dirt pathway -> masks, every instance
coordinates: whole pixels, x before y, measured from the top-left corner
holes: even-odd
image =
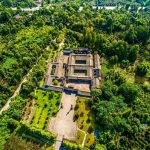
[[[23,79],[14,93],[8,100],[6,104],[4,105],[0,111],[0,116],[4,110],[5,111],[9,108],[11,100],[18,95],[21,88],[22,84],[26,82],[28,77],[32,71],[34,66],[33,65],[32,69],[30,69],[28,73],[27,72],[27,76],[26,74],[25,77]]]

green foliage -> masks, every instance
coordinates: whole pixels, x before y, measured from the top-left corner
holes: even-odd
[[[149,64],[150,35],[149,24],[150,17],[149,12],[149,1],[142,1],[137,5],[136,1],[129,2],[117,0],[114,1],[106,0],[100,4],[115,5],[119,3],[127,6],[116,10],[94,10],[89,6],[93,5],[93,1],[73,1],[75,2],[50,1],[52,7],[45,7],[37,11],[30,13],[19,10],[14,11],[8,8],[11,6],[31,7],[35,5],[33,1],[17,1],[5,0],[7,7],[4,7],[4,3],[0,3],[0,65],[2,66],[0,70],[0,108],[5,104],[8,99],[13,93],[23,78],[33,66],[32,74],[22,86],[19,96],[12,100],[9,110],[0,116],[0,149],[3,149],[7,139],[17,126],[17,122],[21,120],[23,109],[27,101],[36,99],[38,105],[36,106],[39,116],[36,120],[41,121],[35,125],[41,129],[47,120],[46,116],[49,116],[56,109],[48,110],[49,106],[48,98],[53,100],[52,105],[56,102],[53,95],[35,95],[34,92],[45,73],[47,62],[50,51],[46,47],[53,49],[52,55],[50,56],[51,60],[55,54],[57,54],[58,45],[61,40],[65,38],[64,48],[74,48],[79,46],[91,48],[93,52],[96,52],[108,60],[108,64],[102,65],[102,81],[100,90],[92,90],[91,106],[96,115],[88,118],[89,113],[80,112],[80,106],[82,109],[84,105],[79,106],[77,110],[79,113],[76,118],[78,120],[82,118],[83,124],[83,129],[88,130],[92,120],[96,116],[96,120],[100,131],[100,137],[97,138],[97,143],[92,145],[89,149],[100,149],[102,144],[108,149],[150,149],[149,146],[149,124],[150,120],[149,103],[149,72],[144,65],[135,69],[136,75],[144,76],[147,83],[135,85],[133,68],[144,61],[144,64]],[[137,12],[137,7],[144,4],[146,8]],[[79,10],[80,5],[84,6],[82,11]],[[131,6],[131,10],[127,12],[128,7]],[[42,97],[46,102],[41,101]],[[21,17],[16,18],[16,14]],[[118,71],[115,69],[121,67]],[[132,77],[132,86],[130,82]],[[56,108],[58,108],[58,102]]]
[[[52,145],[54,142],[56,138],[57,137],[49,132],[44,131],[28,125],[24,123],[21,123],[21,125],[17,130],[18,133],[20,134],[24,134],[29,135],[38,139],[40,139],[40,140]]]
[[[96,119],[101,126],[103,126],[104,129],[112,129],[114,125],[115,121],[116,122],[113,118],[112,116],[116,113],[117,114],[126,110],[127,106],[126,105],[123,101],[123,98],[121,97],[112,97],[110,101],[106,102],[107,101],[100,101],[96,107],[97,112]],[[117,127],[116,128],[117,130]]]
[[[133,84],[125,83],[121,85],[119,89],[119,92],[125,97],[125,101],[128,103],[131,103],[136,100],[137,97],[139,92],[140,92],[138,86],[137,86]]]
[[[147,124],[149,124],[149,115],[146,114],[150,111],[146,108],[149,107],[148,101],[149,94],[142,91],[142,89],[137,85],[133,83],[132,84],[125,81],[122,83],[118,85],[116,85],[116,81],[115,83],[116,78],[111,78],[115,77],[112,72],[112,77],[107,80],[103,83],[101,90],[102,90],[102,94],[92,107],[92,108],[96,113],[96,120],[98,125],[99,123],[100,136],[98,139],[100,144],[105,144],[108,150],[109,149],[117,149],[124,148],[125,145],[129,147],[129,145],[124,143],[128,142],[132,142],[134,146],[136,142],[136,146],[140,149],[142,149],[142,147],[139,143],[139,138],[143,141],[147,139],[146,134],[144,130],[142,127],[142,123]],[[116,142],[117,138],[118,140],[118,135],[121,139],[121,140],[117,145]],[[149,145],[145,142],[141,144],[145,147]],[[143,137],[141,137],[141,134],[146,135]]]
[[[76,143],[81,145],[83,141],[84,137],[85,136],[83,132],[78,130],[77,133]]]
[[[96,144],[95,149],[93,150],[106,150],[106,147],[104,145]]]
[[[95,101],[99,100],[100,96],[101,98],[102,92],[98,89],[93,89],[91,90],[91,94],[92,96],[94,101]]]
[[[59,81],[58,80],[54,80],[53,83],[54,85],[58,85],[59,83]]]
[[[10,0],[2,0],[2,3],[6,6],[12,7],[12,6],[17,7],[21,6],[19,7],[30,7],[30,8],[34,6],[35,6],[35,2],[32,0],[25,0],[21,1],[17,0],[18,1]]]
[[[36,110],[32,120],[31,119],[31,124],[36,127],[41,129],[45,129],[47,126],[48,119],[51,117],[58,111],[61,97],[61,94],[60,93],[56,93],[52,91],[47,91],[37,90],[35,91],[36,95],[36,108],[35,108]],[[58,106],[57,104],[58,102]]]
[[[9,128],[13,130],[19,126],[19,122],[17,120],[10,118],[8,121]]]
[[[78,145],[74,143],[72,143],[68,141],[63,141],[63,146],[68,149],[71,150],[83,150],[83,147],[82,149],[81,145],[78,144]]]
[[[8,112],[3,112],[0,116],[0,140],[1,138],[0,145],[0,149],[4,149],[4,146],[11,133],[15,130],[18,125],[17,121],[20,121],[23,114],[23,111],[22,111],[25,106],[27,101],[31,99],[29,98],[33,98],[30,93],[33,92],[34,88],[38,87],[32,79],[36,77],[38,80],[39,76],[38,77],[35,75],[37,75],[36,72],[37,68],[40,68],[41,66],[46,67],[44,64],[46,64],[46,62],[47,57],[45,54],[42,58],[41,56],[41,60],[37,62],[36,66],[34,67],[30,76],[29,77],[27,82],[23,84],[27,84],[29,86],[25,88],[27,89],[31,89],[28,92],[27,96],[22,89],[21,92],[19,95],[20,96],[15,97],[10,104],[10,108],[6,111]],[[43,63],[43,59],[44,61],[45,63]],[[30,88],[31,87],[33,88]]]
[[[135,71],[136,75],[140,76],[144,76],[148,73],[149,67],[146,63],[140,63],[142,64],[138,64],[136,67]]]
[[[126,79],[124,75],[121,71],[116,69],[113,69],[109,71],[106,77],[106,79],[108,79],[112,81],[114,83],[118,85],[120,85],[124,83],[125,83]]]
[[[31,27],[23,29],[20,30],[14,37],[10,36],[9,39],[11,41],[9,44],[5,44],[7,43],[7,39],[5,36],[4,38],[1,42],[3,45],[1,51],[1,63],[2,67],[0,70],[0,74],[2,77],[2,82],[0,82],[0,86],[2,91],[0,95],[0,108],[4,105],[6,101],[12,94],[18,85],[29,70],[32,66],[36,64],[39,59],[37,59],[47,51],[43,50],[46,47],[43,45],[49,44],[49,41],[51,41],[51,34],[50,36],[51,30],[53,33],[54,28],[49,26],[45,27],[42,27],[38,30],[31,26]],[[39,81],[44,74],[45,70],[42,69],[42,67],[37,67],[35,72],[34,74],[37,78],[33,81],[35,82]],[[33,88],[30,81],[29,83],[24,84],[23,87],[22,91],[28,95]],[[41,60],[41,65],[47,65],[45,64],[44,64]],[[5,49],[9,49],[9,52],[5,51]]]
[[[9,138],[6,144],[5,145],[4,150],[13,150],[11,149],[15,150],[13,149],[28,150],[34,150],[32,149],[40,150],[40,145],[32,142],[31,141],[27,141],[24,139],[23,139],[17,135],[16,135],[13,133]]]
[[[74,110],[75,110],[74,116],[74,120],[78,122],[77,123],[78,128],[84,131],[86,131],[84,132],[88,134],[87,135],[85,141],[85,146],[89,148],[90,146],[94,144],[95,138],[93,132],[96,127],[95,120],[94,111],[93,113],[90,107],[90,99],[86,99],[86,98],[79,97],[77,100],[77,102],[76,106]],[[82,144],[85,134],[82,131],[78,130],[77,133],[77,137],[75,141],[78,144]]]

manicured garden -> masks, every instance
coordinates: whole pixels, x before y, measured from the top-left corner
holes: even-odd
[[[78,121],[77,122],[77,125],[79,129],[77,132],[77,136],[76,141],[77,144],[82,144],[85,134],[86,134],[86,138],[84,144],[84,146],[89,147],[94,143],[94,136],[93,132],[96,127],[95,124],[94,116],[89,105],[89,101],[91,100],[83,97],[79,97],[76,102],[75,112],[74,116],[74,120]]]
[[[60,103],[61,93],[56,93],[52,91],[48,91],[36,90],[35,93],[36,100],[35,101],[35,113],[30,123],[31,124],[34,126],[36,126],[38,128],[45,129],[48,121],[51,116],[55,115],[59,108]]]
[[[76,143],[78,144],[82,144],[83,140],[85,135],[84,132],[83,132],[79,130],[78,129],[77,134]]]

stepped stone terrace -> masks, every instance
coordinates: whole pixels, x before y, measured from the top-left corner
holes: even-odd
[[[47,72],[45,79],[45,85],[44,83],[45,88],[53,87],[60,88],[66,88],[74,90],[78,90],[82,92],[90,92],[90,89],[93,88],[99,88],[99,86],[101,78],[101,69],[100,58],[98,54],[91,54],[89,49],[85,48],[76,48],[78,49],[68,50],[64,50],[58,53],[58,55],[53,62],[49,64]],[[56,81],[57,79],[57,83]]]

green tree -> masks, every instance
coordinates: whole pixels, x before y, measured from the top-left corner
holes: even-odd
[[[125,39],[128,43],[133,44],[137,41],[137,37],[136,32],[133,26],[130,26],[130,27],[125,34]]]
[[[53,83],[54,85],[58,85],[59,83],[59,81],[58,80],[54,80]]]
[[[144,76],[148,73],[149,67],[146,63],[141,63],[137,65],[135,71],[136,75],[140,76]]]
[[[135,45],[131,47],[129,54],[129,61],[133,63],[133,61],[134,63],[137,58],[139,51],[139,45]]]
[[[120,62],[121,61],[124,59],[127,59],[129,54],[129,47],[128,43],[122,40],[118,40],[120,41],[113,41],[111,45],[110,52],[109,51],[110,55],[117,55]]]
[[[122,60],[121,65],[121,67],[126,68],[128,68],[129,64],[129,60]]]
[[[135,101],[136,97],[137,98],[139,91],[140,93],[138,86],[130,83],[125,83],[121,85],[119,89],[120,94],[124,96],[125,100],[125,102],[129,103],[130,104]]]
[[[136,29],[137,34],[137,38],[138,42],[142,42],[142,44],[146,44],[148,40],[149,36],[148,28],[145,26],[138,26]]]
[[[91,92],[91,94],[93,98],[92,99],[94,102],[99,100],[102,94],[101,90],[99,89],[92,89]]]

